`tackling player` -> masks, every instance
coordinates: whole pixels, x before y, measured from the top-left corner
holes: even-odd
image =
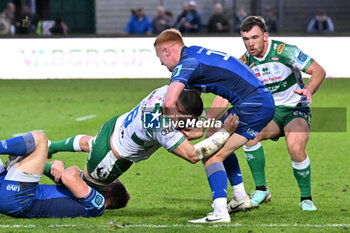
[[[129,112],[113,118],[102,126],[97,136],[93,137],[86,135],[79,135],[60,141],[52,141],[49,147],[49,155],[61,151],[83,151],[89,153],[85,170],[84,177],[88,184],[99,189],[103,188],[125,172],[134,162],[138,162],[149,158],[154,152],[162,146],[170,152],[192,163],[196,163],[201,159],[209,157],[223,145],[234,131],[238,123],[237,116],[230,115],[224,123],[224,128],[209,138],[202,141],[193,146],[188,139],[195,139],[203,136],[203,130],[184,131],[172,125],[163,115],[162,104],[169,86],[164,86],[153,91],[146,97],[133,109]],[[183,91],[180,96],[176,106],[178,110],[181,121],[186,122],[187,118],[192,119],[197,119],[203,111],[203,104],[201,99],[197,92],[193,91]],[[148,122],[146,120],[150,113],[152,119]],[[148,123],[152,123],[154,127],[148,127]]]
[[[293,172],[301,193],[301,206],[302,210],[318,210],[312,201],[311,192],[311,176],[310,161],[306,151],[306,145],[309,137],[310,117],[310,112],[309,103],[312,103],[312,96],[318,89],[321,85],[326,75],[324,70],[316,61],[296,47],[282,42],[268,39],[268,34],[264,20],[258,16],[250,16],[242,22],[240,30],[247,51],[240,59],[254,71],[258,77],[272,93],[276,106],[275,114],[272,121],[262,130],[254,140],[248,142],[244,148],[247,160],[251,170],[256,186],[256,191],[252,193],[251,200],[253,205],[257,206],[264,201],[268,201],[271,197],[270,192],[266,185],[265,174],[265,156],[260,141],[270,139],[278,140],[279,137],[285,136],[288,151],[292,160]],[[306,87],[302,81],[301,71],[311,75],[311,77]]]
[[[212,50],[197,46],[185,47],[181,34],[177,30],[169,29],[162,32],[155,41],[154,45],[158,56],[162,65],[166,66],[172,73],[171,82],[164,101],[164,109],[166,114],[176,116],[176,104],[180,94],[184,88],[193,88],[205,93],[210,92],[217,95],[208,113],[208,118],[216,118],[224,111],[229,102],[233,107],[227,111],[228,114],[233,113],[237,114],[240,121],[236,131],[222,148],[213,156],[205,161],[205,168],[210,186],[213,194],[213,202],[214,212],[201,219],[190,221],[197,223],[230,222],[230,216],[227,209],[227,178],[229,178],[235,194],[235,187],[240,191],[241,195],[237,201],[235,198],[229,204],[235,208],[245,204],[244,200],[247,198],[250,206],[250,201],[244,190],[238,162],[236,156],[233,152],[255,137],[267,124],[272,119],[274,112],[274,102],[271,94],[261,81],[255,78],[255,74],[239,60],[222,52]],[[225,168],[231,170],[226,176]]]
[[[14,160],[7,167],[6,171],[0,158],[0,212],[13,217],[30,218],[42,218],[85,217],[97,217],[104,213],[105,208],[120,208],[125,206],[129,198],[129,196],[124,186],[120,182],[112,184],[100,193],[86,184],[80,177],[81,170],[75,166],[64,169],[62,161],[55,161],[46,166],[47,154],[47,137],[42,133],[34,132],[17,137],[1,141],[0,146],[0,154],[9,154]],[[45,168],[56,182],[61,181],[63,185],[38,185]]]

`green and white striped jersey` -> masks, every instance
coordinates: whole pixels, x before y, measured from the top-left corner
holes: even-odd
[[[314,60],[309,56],[304,53],[298,48],[292,45],[286,44],[282,42],[273,40],[269,40],[269,45],[267,52],[263,58],[259,58],[251,56],[247,52],[239,59],[251,68],[257,76],[270,91],[272,94],[276,105],[291,106],[297,106],[298,104],[304,106],[309,105],[306,97],[294,93],[293,90],[299,90],[305,87],[301,75],[301,71],[305,72],[310,65]]]

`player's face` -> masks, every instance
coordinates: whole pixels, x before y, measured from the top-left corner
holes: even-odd
[[[246,48],[248,52],[251,56],[259,57],[260,58],[264,56],[267,50],[268,37],[268,33],[267,32],[263,32],[258,26],[253,26],[253,27],[250,31],[246,32],[241,32],[241,35]]]
[[[173,57],[172,57],[168,47],[163,44],[156,46],[156,54],[157,56],[160,60],[161,64],[167,67],[170,72],[172,72],[173,71],[175,66],[178,63],[174,61]]]

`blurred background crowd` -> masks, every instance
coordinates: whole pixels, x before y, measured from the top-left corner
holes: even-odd
[[[0,0],[0,35],[6,36],[17,35],[54,35],[77,34],[120,34],[143,35],[156,35],[168,28],[176,28],[186,34],[205,34],[238,35],[240,23],[249,15],[260,15],[264,17],[270,33],[286,34],[301,33],[309,33],[313,34],[330,33],[346,34],[350,32],[350,0],[335,0],[331,1],[317,0],[204,0],[189,1],[177,0],[71,0]]]

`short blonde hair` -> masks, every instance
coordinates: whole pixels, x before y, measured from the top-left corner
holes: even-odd
[[[178,30],[174,29],[166,29],[168,30],[164,30],[160,35],[158,35],[154,43],[154,47],[156,47],[158,45],[162,44],[166,42],[173,42],[178,43],[182,46],[184,46],[184,44],[181,33]]]

